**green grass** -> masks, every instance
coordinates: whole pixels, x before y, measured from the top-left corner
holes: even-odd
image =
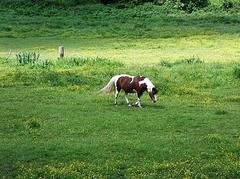
[[[41,58],[47,58],[56,59],[58,55],[58,45],[64,45],[66,49],[66,57],[98,57],[109,58],[127,63],[156,63],[162,60],[170,60],[174,61],[178,59],[189,58],[193,56],[197,56],[207,62],[216,62],[238,61],[240,57],[239,47],[238,49],[240,31],[239,30],[239,12],[228,12],[218,9],[215,11],[199,11],[189,14],[173,9],[166,9],[162,7],[147,4],[141,6],[123,9],[119,9],[115,7],[98,5],[70,7],[68,9],[44,8],[39,7],[11,9],[3,7],[0,12],[0,20],[2,24],[0,27],[0,56],[4,57],[8,56],[9,51],[12,51],[12,58],[18,51],[35,51],[41,53]]]
[[[224,11],[219,7],[208,7],[190,14],[174,9],[146,4],[141,6],[123,9],[113,6],[91,5],[61,8],[36,6],[30,7],[0,7],[0,153],[0,178],[7,178],[185,178],[240,178],[240,165],[239,161],[240,151],[239,121],[240,111],[240,87],[239,14],[237,10]],[[113,106],[114,94],[104,95],[97,93],[113,75],[122,73],[148,76],[159,90],[158,102],[153,104],[146,93],[142,99],[142,109],[126,106],[122,93],[119,98],[119,106]],[[24,51],[40,53],[40,57],[33,64],[30,60],[20,64],[16,58],[16,52]],[[57,60],[58,45],[64,45],[67,59]],[[132,93],[129,100],[134,101],[136,97]]]
[[[240,126],[238,118],[240,109],[239,77],[235,70],[240,68],[240,63],[204,63],[200,60],[192,58],[187,60],[179,60],[173,63],[167,62],[143,67],[126,65],[104,59],[69,59],[54,61],[43,67],[38,62],[35,66],[18,64],[15,59],[10,60],[1,59],[0,118],[1,127],[0,140],[0,161],[1,177],[68,177],[92,177],[96,178],[143,177],[181,177],[223,177],[238,178],[240,174],[239,156],[240,152],[238,130]],[[113,94],[107,95],[97,94],[98,90],[106,84],[112,75],[119,73],[143,74],[149,77],[160,90],[158,104],[152,104],[148,96],[144,95],[142,101],[143,109],[135,108],[129,108],[125,102],[122,94],[119,98],[119,106],[113,106]],[[131,101],[135,100],[135,95],[130,95]]]

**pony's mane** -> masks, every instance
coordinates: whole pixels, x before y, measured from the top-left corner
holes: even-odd
[[[145,79],[139,82],[139,84],[146,84],[147,86],[147,90],[148,92],[152,91],[152,87],[153,89],[154,87],[153,83],[148,79],[150,78],[145,78]]]

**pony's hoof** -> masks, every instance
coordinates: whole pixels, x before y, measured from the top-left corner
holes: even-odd
[[[130,104],[127,105],[130,107],[132,107],[132,105]]]

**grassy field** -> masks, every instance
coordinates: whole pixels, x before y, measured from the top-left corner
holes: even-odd
[[[1,101],[0,105],[1,131],[0,163],[1,177],[80,177],[95,178],[104,177],[110,178],[133,177],[139,178],[146,177],[227,177],[236,178],[240,176],[239,156],[240,152],[239,133],[240,97],[239,86],[240,63],[234,63],[221,64],[219,63],[207,64],[197,60],[180,61],[175,63],[164,62],[151,66],[141,67],[143,66],[132,67],[102,59],[72,59],[50,63],[44,66],[18,65],[16,60],[1,59],[1,84]],[[152,104],[147,95],[143,97],[143,109],[127,107],[121,94],[120,99],[120,106],[113,106],[113,94],[105,96],[97,93],[100,88],[105,85],[112,75],[117,73],[145,74],[150,77],[153,82],[160,90],[159,101],[156,105]],[[135,96],[131,94],[131,101],[135,100]]]
[[[13,9],[3,8],[0,12],[0,20],[2,24],[0,27],[0,56],[6,57],[11,50],[12,58],[16,52],[24,50],[40,52],[43,58],[47,58],[56,59],[58,55],[58,45],[64,45],[66,49],[66,57],[99,57],[108,58],[128,63],[157,63],[161,60],[169,60],[174,61],[180,59],[196,56],[207,62],[216,62],[238,61],[240,57],[240,52],[238,46],[240,42],[240,35],[239,24],[240,14],[237,12],[229,13],[218,10],[209,12],[199,11],[192,14],[187,14],[173,9],[169,10],[158,6],[145,5],[134,8],[120,9],[110,6],[106,7],[101,5],[94,5],[90,6],[81,6],[69,9],[69,10],[53,8],[39,9],[39,7]]]
[[[92,5],[75,7],[68,9],[43,8],[37,7],[12,9],[8,7],[0,7],[0,88],[0,178],[6,178],[240,178],[240,137],[239,133],[240,123],[240,53],[238,45],[240,40],[239,12],[196,11],[191,14],[148,4],[134,8],[119,9],[111,6]],[[146,94],[142,98],[143,108],[127,107],[122,93],[119,98],[120,105],[114,106],[113,94],[105,95],[97,93],[114,74],[125,73],[136,75],[143,75],[149,77],[159,90],[158,102],[154,105]],[[20,64],[14,54],[20,51],[32,51],[40,53],[40,59],[34,64]],[[57,48],[60,44],[66,47],[66,59],[57,60]],[[133,102],[136,98],[133,93],[130,98]]]

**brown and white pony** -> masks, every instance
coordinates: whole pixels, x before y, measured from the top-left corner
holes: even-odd
[[[128,93],[137,93],[137,100],[135,104],[136,105],[139,107],[141,107],[141,103],[140,98],[145,91],[147,91],[148,92],[150,97],[154,103],[157,101],[157,97],[156,95],[158,91],[157,90],[150,80],[148,78],[141,76],[132,76],[124,74],[120,74],[122,75],[117,75],[113,76],[106,86],[99,91],[103,93],[108,93],[114,90],[115,90],[115,105],[117,105],[117,101],[118,95],[122,88],[123,91],[124,89],[125,95],[125,99],[128,105],[131,106],[132,106],[129,101],[128,98]]]

